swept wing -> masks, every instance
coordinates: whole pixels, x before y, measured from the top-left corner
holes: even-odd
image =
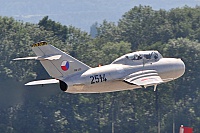
[[[49,79],[45,80],[41,80],[29,82],[24,85],[30,86],[37,85],[41,85],[50,84],[59,83],[59,80],[55,79]]]
[[[153,70],[143,70],[145,71],[141,71],[133,73],[125,77],[124,80],[125,82],[136,85],[141,86],[147,87],[148,86],[154,86],[154,91],[156,90],[156,86],[159,84],[164,82],[158,74],[157,71]]]

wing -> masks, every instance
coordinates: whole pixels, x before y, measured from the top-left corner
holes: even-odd
[[[158,74],[157,71],[153,70],[144,70],[146,71],[141,71],[133,73],[124,78],[124,81],[128,83],[133,84],[140,86],[144,86],[145,87],[155,85],[153,86],[158,86],[156,85],[164,82]]]
[[[26,86],[39,85],[52,84],[59,83],[59,80],[55,79],[49,79],[45,80],[41,80],[29,82],[25,84]]]

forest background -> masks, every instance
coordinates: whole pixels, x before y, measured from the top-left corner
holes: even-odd
[[[193,127],[195,133],[200,132],[200,94],[199,87],[200,73],[199,69],[200,63],[200,6],[192,7],[185,6],[181,8],[174,8],[167,11],[162,9],[156,11],[149,6],[143,6],[139,5],[132,8],[121,17],[117,23],[111,22],[105,20],[100,24],[96,23],[91,26],[90,34],[75,27],[63,25],[51,19],[47,16],[43,17],[37,24],[27,23],[8,17],[0,17],[0,86],[1,91],[0,98],[0,132],[30,132],[71,132],[75,133],[82,132],[115,132],[154,133],[159,130],[164,133],[178,132],[180,125]],[[153,88],[139,89],[128,91],[98,94],[73,94],[65,93],[60,90],[58,85],[53,85],[42,87],[25,87],[23,84],[30,80],[50,78],[38,61],[12,61],[12,59],[17,57],[34,56],[30,45],[39,41],[46,41],[87,64],[92,67],[108,64],[121,55],[138,50],[157,50],[165,57],[173,57],[180,58],[185,62],[186,68],[185,74],[180,78],[172,82],[164,84],[158,86],[158,91],[154,93]]]

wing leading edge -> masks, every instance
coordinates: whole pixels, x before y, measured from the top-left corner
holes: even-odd
[[[157,85],[164,82],[158,74],[157,71],[153,70],[144,70],[146,71],[141,71],[133,73],[124,78],[124,81],[128,83],[140,86],[144,86],[145,87],[150,86],[154,86],[154,92],[156,89]]]
[[[52,84],[59,83],[59,80],[55,79],[49,79],[45,80],[41,80],[29,82],[24,85],[28,86],[39,85]]]

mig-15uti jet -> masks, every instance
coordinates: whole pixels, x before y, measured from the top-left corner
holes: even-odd
[[[98,93],[118,91],[129,90],[151,86],[154,86],[154,92],[156,89],[157,85],[166,82],[176,79],[183,75],[185,71],[185,67],[184,63],[181,59],[175,58],[163,58],[161,54],[157,51],[140,51],[126,54],[114,60],[111,64],[99,67],[92,68],[55,47],[44,42],[40,42],[32,45],[32,49],[37,56],[35,57],[16,58],[15,60],[32,59],[39,60],[48,73],[53,79],[42,80],[30,82],[24,85],[42,85],[56,83],[60,83],[60,90],[71,93]]]

